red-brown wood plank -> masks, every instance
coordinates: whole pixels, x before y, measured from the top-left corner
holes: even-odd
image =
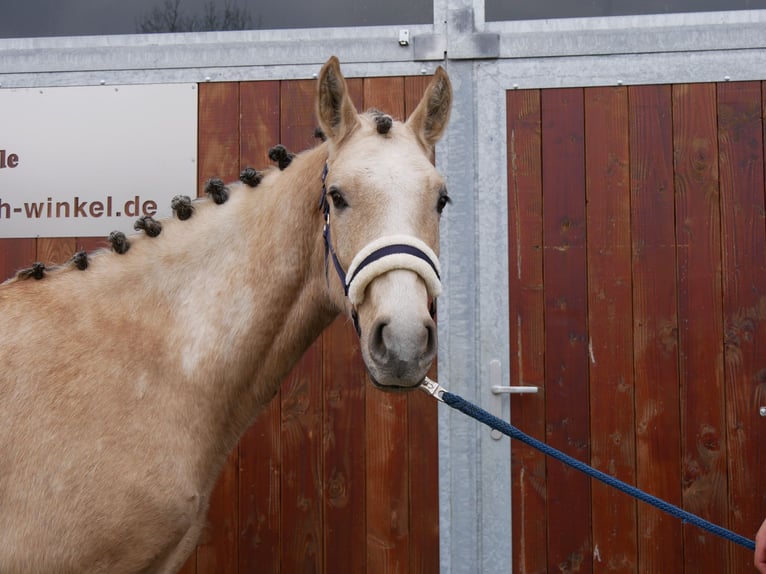
[[[13,277],[18,270],[30,267],[36,260],[36,240],[33,238],[7,238],[5,239],[0,239],[0,282]]]
[[[438,483],[438,403],[424,393],[411,393],[407,395],[408,407],[408,432],[410,482],[409,487],[410,517],[410,559],[408,572],[437,572],[439,568],[439,514]],[[404,78],[405,116],[409,116],[418,104],[431,78],[427,76],[417,76]],[[430,375],[436,377],[435,367]]]
[[[367,571],[372,572],[407,572],[410,557],[409,488],[410,475],[408,461],[408,437],[407,396],[387,393],[368,386],[366,397],[367,432],[366,436],[367,466],[366,480],[367,484],[366,502],[367,514]],[[369,78],[364,81],[364,108],[378,108],[399,119],[404,118],[404,86],[402,78]]]
[[[66,263],[74,254],[76,247],[76,242],[75,238],[41,238],[37,239],[36,259],[49,267]]]
[[[323,559],[322,442],[323,403],[322,380],[323,336],[311,346],[282,387],[281,394],[282,427],[281,450],[282,469],[281,496],[281,572],[321,572]],[[315,126],[314,109],[315,81],[310,80],[282,81],[280,93],[280,140],[287,148],[296,152],[311,146],[315,143],[313,136]]]
[[[723,348],[720,215],[718,185],[718,158],[715,84],[687,84],[673,86],[673,136],[677,234],[679,358],[682,424],[682,495],[685,509],[717,524],[727,525],[727,497],[725,399],[723,384]],[[686,572],[718,574],[726,572],[728,543],[693,526],[685,526],[684,531],[684,555]]]
[[[731,528],[750,537],[764,518],[764,485],[766,481],[766,453],[759,439],[764,437],[764,419],[759,416],[759,407],[763,405],[766,394],[766,231],[764,227],[764,159],[761,82],[743,82],[718,84],[718,100],[719,158],[723,251],[723,301],[725,340],[725,381],[727,404]],[[752,557],[750,552],[730,544],[731,572],[744,572],[752,570]]]
[[[514,397],[511,401],[511,420],[518,428],[540,440],[545,440],[545,348],[543,276],[542,178],[541,163],[541,108],[539,90],[515,90],[506,92],[507,121],[509,274],[510,376],[512,384],[539,386],[538,394]],[[542,453],[517,441],[511,441],[513,572],[543,574],[547,572],[546,495],[546,458]]]
[[[637,487],[676,505],[680,504],[680,435],[678,377],[677,302],[673,179],[671,90],[669,86],[640,86],[629,88],[630,165],[633,267],[633,320],[636,428]],[[683,543],[680,521],[642,503],[638,508],[638,571],[643,572],[683,572]]]
[[[78,237],[76,240],[76,250],[80,250],[82,249],[86,250],[89,254],[95,251],[109,247],[109,243],[107,237]],[[193,193],[192,189],[189,193]]]
[[[629,149],[628,144],[628,110],[627,87],[598,87],[585,90],[585,137],[586,161],[588,299],[591,463],[593,467],[628,483],[635,483],[635,453],[631,266]],[[636,501],[599,482],[593,482],[593,571],[637,573]]]
[[[587,289],[585,244],[586,238],[583,90],[576,88],[544,90],[541,97],[542,119],[543,227],[544,244],[546,373],[546,434],[548,444],[584,462],[590,461],[588,404]],[[548,570],[565,572],[588,571],[592,568],[591,531],[591,487],[588,478],[559,462],[549,462],[547,472]]]
[[[259,415],[255,422],[245,434],[239,444],[239,554],[238,558],[239,572],[243,573],[252,572],[255,568],[262,573],[280,573],[281,540],[280,535],[280,485],[282,473],[280,439],[281,403],[279,393]],[[257,82],[241,82],[240,87],[240,168],[251,166],[262,171],[269,165],[268,149],[280,140],[280,84],[278,80]]]
[[[220,177],[227,181],[237,178],[239,163],[239,83],[206,83],[199,85],[198,142],[198,194],[203,195],[204,182],[213,177]],[[200,574],[219,572],[233,573],[237,571],[238,483],[238,455],[236,447],[224,466],[216,486],[211,495],[207,526],[203,532],[196,554],[196,571]],[[193,571],[184,569],[184,573]]]
[[[366,510],[365,397],[367,382],[356,333],[348,318],[342,315],[323,333],[326,343],[323,348],[323,393],[324,409],[323,432],[323,530],[324,558],[323,571],[352,574],[366,572]],[[358,110],[363,106],[363,79],[348,78],[347,82],[350,95]]]
[[[218,177],[226,181],[237,179],[239,172],[240,135],[239,131],[240,99],[239,84],[235,82],[207,83],[199,84],[198,109],[198,195],[203,196],[205,182],[212,177]]]
[[[323,362],[324,394],[323,484],[324,488],[324,541],[325,560],[322,571],[353,574],[366,572],[366,546],[365,422],[365,396],[368,383],[359,351],[358,337],[346,317],[339,317],[324,333],[325,340],[332,343],[325,346]]]
[[[308,349],[282,386],[281,399],[281,459],[282,463],[281,484],[281,551],[280,566],[282,572],[320,572],[323,564],[322,509],[321,427],[322,423],[322,338]]]

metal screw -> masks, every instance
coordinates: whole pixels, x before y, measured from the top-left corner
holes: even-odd
[[[759,410],[760,416],[765,417],[766,417],[766,406],[762,406]]]

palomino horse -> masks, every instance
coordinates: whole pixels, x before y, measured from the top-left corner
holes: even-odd
[[[448,201],[445,184],[428,160],[448,121],[452,92],[446,73],[439,67],[416,110],[404,124],[378,112],[357,115],[335,57],[322,68],[318,81],[317,116],[327,141],[295,157],[282,153],[279,170],[243,172],[242,182],[225,187],[218,181],[207,186],[213,199],[191,202],[176,198],[174,219],[139,222],[147,233],[127,238],[115,234],[112,252],[76,256],[71,263],[49,273],[37,266],[0,286],[0,561],[1,573],[176,572],[195,545],[206,517],[209,496],[225,458],[303,352],[340,311],[357,323],[363,356],[373,384],[388,391],[414,388],[423,380],[435,355],[436,335],[428,307],[440,288],[437,256],[440,212]]]

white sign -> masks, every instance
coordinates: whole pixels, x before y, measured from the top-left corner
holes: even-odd
[[[36,237],[106,236],[112,231],[132,232],[135,219],[143,214],[158,218],[170,216],[170,200],[178,193],[195,197],[197,176],[197,89],[195,84],[104,86],[0,90],[0,237]]]

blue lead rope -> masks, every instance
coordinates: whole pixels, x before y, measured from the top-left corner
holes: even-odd
[[[512,438],[520,441],[604,483],[685,521],[742,546],[752,551],[755,547],[754,541],[705,520],[652,495],[647,494],[639,489],[591,467],[584,463],[551,447],[544,443],[524,433],[510,424],[494,416],[459,396],[448,392],[438,393],[428,390],[432,394],[450,406],[496,430]]]

